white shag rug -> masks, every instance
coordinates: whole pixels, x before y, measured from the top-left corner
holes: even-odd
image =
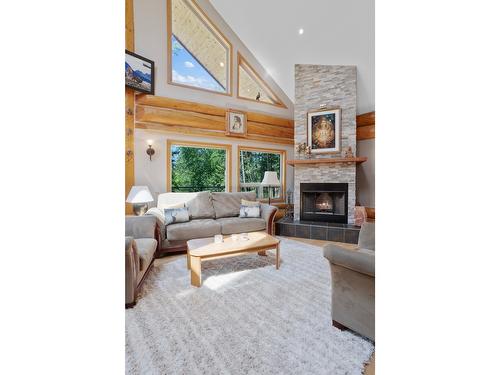
[[[281,265],[279,270],[275,269],[275,251],[269,251],[267,258],[253,254],[202,262],[202,288],[191,287],[185,257],[154,267],[145,284],[136,307],[126,310],[126,370],[128,374],[200,374],[361,374],[374,349],[373,343],[349,331],[341,331],[331,325],[331,280],[329,262],[323,257],[321,248],[281,237]]]

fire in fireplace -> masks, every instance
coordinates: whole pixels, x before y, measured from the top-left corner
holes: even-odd
[[[300,183],[301,199],[301,203],[300,216],[301,220],[321,221],[341,223],[347,223],[347,217],[348,187],[348,183]]]

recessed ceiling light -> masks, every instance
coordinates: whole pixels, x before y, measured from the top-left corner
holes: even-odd
[[[220,66],[223,67],[224,67],[224,63],[222,62],[220,62]]]
[[[302,28],[301,27],[298,31],[299,35],[302,35],[304,33],[304,29]]]

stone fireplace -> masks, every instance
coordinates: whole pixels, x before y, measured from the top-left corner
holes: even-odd
[[[341,152],[334,154],[323,154],[313,153],[310,159],[333,158],[342,158],[344,151],[351,147],[352,153],[356,156],[356,66],[341,66],[311,65],[297,64],[295,68],[295,104],[294,108],[295,130],[295,145],[307,142],[307,112],[332,108],[341,108],[341,121],[340,138]],[[356,199],[356,162],[347,163],[299,164],[294,166],[294,220],[308,220],[350,224],[354,224],[354,211]],[[341,185],[347,189],[342,198],[331,194],[320,195],[301,194],[310,192],[306,190],[312,184],[334,184]],[[333,199],[333,204],[337,203],[337,212],[321,211],[321,205],[329,205],[328,198]],[[295,159],[305,159],[306,155],[295,152]],[[319,202],[310,206],[313,199]],[[344,209],[342,213],[340,206]]]

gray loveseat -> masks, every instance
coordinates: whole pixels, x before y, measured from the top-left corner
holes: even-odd
[[[157,219],[159,244],[156,257],[172,253],[185,252],[187,248],[187,240],[198,238],[212,237],[217,234],[227,235],[237,233],[264,231],[273,235],[274,218],[278,208],[261,202],[261,215],[257,218],[238,218],[242,199],[256,201],[256,192],[221,193],[199,192],[196,193],[165,193],[158,196],[157,208],[148,209],[147,215],[154,215]],[[188,222],[165,225],[163,209],[180,204],[184,203],[188,209],[190,221]]]
[[[324,256],[330,261],[332,280],[332,317],[333,325],[342,329],[347,327],[370,339],[375,341],[375,224],[369,223],[364,223],[359,234],[358,246],[354,249],[335,244],[324,245]]]
[[[138,293],[147,275],[152,268],[155,254],[157,247],[157,240],[155,239],[156,219],[150,216],[130,216],[125,218],[125,304],[127,308],[135,305]]]

